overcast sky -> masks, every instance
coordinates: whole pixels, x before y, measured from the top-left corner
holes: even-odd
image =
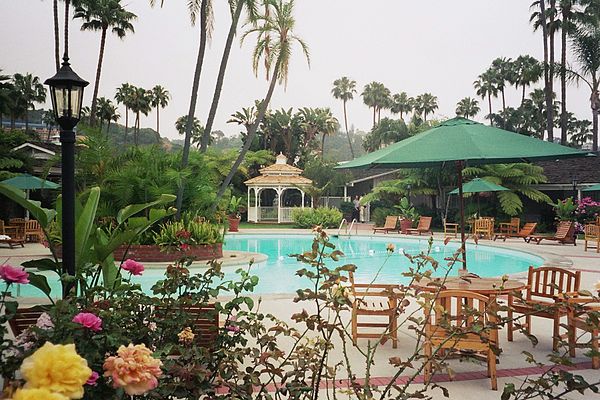
[[[394,93],[404,91],[413,96],[429,91],[438,97],[439,108],[434,117],[452,117],[458,100],[466,96],[476,97],[472,83],[496,57],[513,57],[526,53],[542,59],[542,42],[539,33],[533,33],[529,21],[529,0],[362,0],[295,0],[296,34],[304,39],[310,47],[311,59],[310,69],[298,47],[293,55],[287,89],[277,87],[270,107],[330,107],[338,118],[342,120],[342,104],[331,97],[331,89],[333,80],[345,75],[357,81],[358,93],[348,107],[349,123],[366,132],[371,126],[371,114],[359,95],[364,85],[374,80],[382,82]],[[108,35],[99,91],[100,96],[113,98],[116,88],[125,81],[148,89],[159,83],[170,91],[172,99],[167,108],[161,111],[161,135],[178,139],[173,123],[178,117],[187,113],[199,38],[199,28],[191,26],[185,0],[164,0],[164,7],[151,8],[148,0],[123,0],[124,7],[138,15],[134,34],[129,34],[123,41]],[[52,0],[0,0],[0,68],[6,74],[30,72],[44,80],[54,74]],[[214,128],[233,135],[239,131],[239,126],[226,123],[229,115],[265,96],[267,84],[262,75],[256,79],[251,68],[251,52],[254,38],[249,38],[241,47],[237,38],[231,55],[221,101]],[[205,60],[196,115],[203,122],[208,112],[221,55],[230,20],[225,0],[213,0],[215,11],[215,32]],[[70,38],[70,54],[73,70],[91,83],[86,92],[86,102],[91,102],[99,48],[100,33],[80,31],[80,20],[71,21]],[[587,87],[570,86],[569,91],[569,109],[581,118],[591,119]],[[517,90],[508,88],[508,105],[518,105],[519,97]],[[142,126],[155,126],[155,111],[142,120]],[[482,120],[487,113],[487,102],[479,100],[482,111],[476,119]],[[124,110],[120,109],[120,123],[124,123]],[[557,58],[560,53],[557,39]]]

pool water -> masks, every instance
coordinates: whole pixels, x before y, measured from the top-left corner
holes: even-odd
[[[261,294],[283,294],[294,293],[297,289],[307,287],[308,280],[295,275],[296,271],[306,266],[288,255],[310,251],[313,240],[312,235],[264,235],[228,235],[223,249],[261,253],[269,256],[267,261],[252,265],[250,273],[259,277],[259,283],[254,293]],[[338,266],[350,263],[357,265],[355,275],[357,282],[401,283],[406,283],[408,279],[401,275],[412,265],[402,253],[402,249],[412,256],[428,250],[428,238],[395,238],[383,236],[370,237],[364,236],[354,236],[350,238],[331,238],[332,243],[346,255],[337,262],[329,261],[327,265]],[[482,245],[467,244],[468,270],[483,277],[497,276],[525,271],[530,265],[539,266],[543,263],[543,259],[532,254],[506,249]],[[440,263],[437,275],[444,275],[447,263],[444,258],[452,256],[458,247],[458,243],[452,242],[447,245],[435,240],[430,255]],[[140,284],[147,293],[155,282],[164,278],[164,270],[160,268],[153,269],[147,268],[142,276],[134,277],[133,281]],[[24,285],[20,288],[20,296],[44,296],[35,288]],[[247,268],[247,266],[223,267],[227,279],[235,278],[237,268]],[[54,295],[59,296],[58,282],[50,282]],[[385,251],[388,243],[394,244],[395,251],[391,256]],[[460,264],[456,263],[452,269],[460,269]],[[49,281],[57,275],[48,274]]]

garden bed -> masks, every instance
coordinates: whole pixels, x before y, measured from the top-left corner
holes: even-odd
[[[139,262],[173,262],[183,256],[194,257],[198,260],[209,260],[221,258],[223,257],[222,243],[207,245],[189,245],[185,251],[173,251],[169,252],[161,250],[161,246],[155,245],[130,245],[126,258],[135,260]],[[120,246],[114,252],[114,257],[117,262],[123,260],[125,251],[128,246]],[[62,248],[57,245],[56,252],[57,257],[62,258]]]

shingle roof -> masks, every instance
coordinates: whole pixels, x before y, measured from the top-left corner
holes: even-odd
[[[571,184],[574,179],[579,183],[600,183],[600,156],[588,157],[547,161],[542,161],[533,163],[544,168],[544,173],[548,179],[548,184]]]
[[[313,183],[310,179],[297,175],[262,175],[250,179],[244,182],[247,185],[270,185],[274,184],[279,185],[288,185],[292,186],[297,185],[309,185]]]

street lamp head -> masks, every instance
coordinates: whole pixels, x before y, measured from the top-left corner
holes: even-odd
[[[65,57],[61,67],[54,76],[46,80],[45,84],[49,84],[52,104],[56,120],[63,130],[71,130],[76,126],[80,119],[82,106],[84,87],[88,85],[88,82],[79,77],[71,68],[67,57]]]

